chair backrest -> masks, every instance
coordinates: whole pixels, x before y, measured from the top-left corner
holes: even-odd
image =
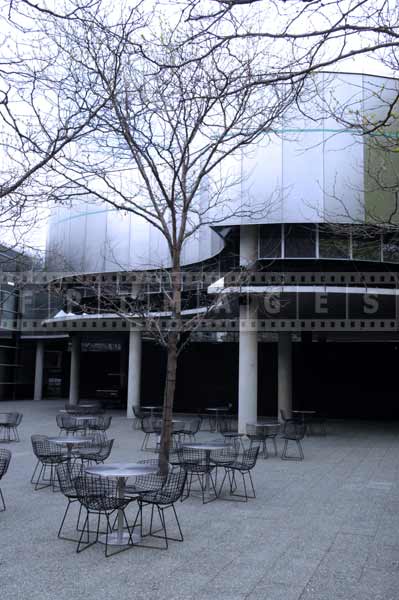
[[[184,432],[187,434],[191,435],[195,435],[199,430],[201,425],[202,419],[202,417],[198,416],[196,417],[190,418],[189,420],[185,421],[184,428]]]
[[[103,508],[105,508],[110,497],[117,498],[117,486],[115,481],[108,478],[91,476],[86,474],[77,477],[74,481],[74,483],[78,499],[86,508],[97,510]]]
[[[157,499],[164,503],[173,503],[177,501],[182,496],[187,476],[187,472],[182,468],[180,470],[174,470],[170,471],[162,487],[159,491],[157,495]]]
[[[155,432],[154,427],[154,419],[150,416],[143,416],[141,420],[141,428],[144,433],[153,433]]]
[[[195,468],[208,467],[208,462],[206,458],[206,452],[202,449],[190,448],[183,446],[177,448],[177,452],[180,464],[186,468]]]
[[[22,413],[15,412],[11,412],[9,413],[8,414],[8,421],[9,425],[13,427],[19,425],[22,419]]]
[[[299,440],[303,439],[306,430],[306,426],[304,422],[294,419],[292,420],[287,420],[284,424],[283,432],[282,437],[286,439]]]
[[[158,467],[158,472],[150,474],[136,477],[134,483],[139,487],[148,491],[158,491],[164,485],[167,475],[162,474],[159,469],[159,458],[153,458],[151,459],[145,459],[138,461],[140,465],[141,464],[145,464]]]
[[[61,491],[65,496],[73,496],[77,495],[76,491],[75,480],[83,474],[82,465],[76,462],[74,464],[66,463],[61,464],[56,467],[56,471]]]
[[[143,412],[139,407],[135,406],[133,406],[133,413],[136,418],[141,419],[145,416],[144,410]]]
[[[222,465],[227,465],[230,463],[235,462],[238,456],[239,452],[239,442],[235,444],[236,440],[233,440],[232,443],[218,450],[211,452],[211,460],[217,464]]]
[[[32,435],[31,438],[32,448],[35,455],[39,460],[48,456],[62,455],[62,451],[61,447],[54,443],[48,440],[48,436],[38,435]]]
[[[110,456],[112,449],[114,441],[114,439],[109,439],[111,440],[106,440],[106,442],[102,444],[102,445],[99,452],[99,456],[101,460],[105,460]]]
[[[7,449],[4,449],[0,448],[0,479],[4,476],[8,469],[10,463],[11,457],[11,451]]]
[[[112,416],[110,415],[105,415],[99,418],[103,419],[102,420],[102,426],[103,430],[105,430],[109,428],[112,420]]]
[[[62,429],[74,429],[78,428],[79,424],[76,420],[74,416],[70,414],[63,414],[59,415],[56,415],[60,417],[59,422],[60,423],[59,427]],[[58,425],[58,420],[57,423]]]
[[[238,458],[238,460],[244,467],[248,469],[252,469],[256,464],[260,448],[259,444],[243,451],[241,458],[242,459]]]

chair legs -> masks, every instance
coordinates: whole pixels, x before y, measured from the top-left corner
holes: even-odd
[[[201,491],[201,495],[203,504],[206,504],[210,502],[215,500],[218,496],[216,487],[212,472],[207,473],[201,472],[189,471],[185,486],[186,494],[181,496],[181,501],[185,500],[190,496],[193,476],[196,475],[200,486]],[[213,492],[211,497],[211,491]],[[208,480],[206,479],[208,476]]]
[[[251,498],[256,498],[255,490],[250,470],[242,470],[232,469],[228,467],[225,467],[225,474],[222,481],[219,491],[218,495],[220,496],[225,482],[228,477],[230,490],[229,493],[232,498],[226,498],[226,500],[233,500],[233,497],[237,499],[237,501],[247,502]],[[243,489],[244,493],[237,493],[236,491],[238,487],[236,480],[236,472],[240,473],[242,477]],[[249,477],[249,481],[251,485],[252,491],[252,495],[248,494],[246,479],[244,478],[247,476]]]
[[[158,549],[168,549],[168,541],[176,541],[180,542],[184,541],[183,535],[174,504],[163,505],[155,504],[151,504],[151,515],[149,532],[145,534],[141,533],[142,537],[151,537],[163,540],[165,546],[157,546]],[[164,512],[168,509],[172,509],[174,517],[179,533],[178,537],[173,537],[168,534]],[[153,529],[154,519],[154,509],[156,505],[161,526],[160,528],[155,530]],[[149,505],[149,503],[145,503],[139,502],[139,513],[142,515],[142,510],[144,506]],[[142,526],[142,517],[141,518],[141,528]],[[163,532],[159,535],[157,534]]]
[[[20,442],[20,440],[18,430],[16,426],[0,425],[0,442],[5,443],[16,442]]]
[[[71,538],[61,535],[65,520],[69,511],[71,504],[76,503],[77,499],[74,499],[68,498],[68,503],[61,522],[58,532],[58,538],[65,540],[74,542],[78,542],[78,539],[74,538]],[[81,516],[82,508],[82,504],[80,504],[79,509],[78,517],[76,527],[77,531],[83,531],[79,527]]]
[[[122,546],[118,546],[119,549],[113,552],[109,552],[109,546],[112,546],[109,542],[109,536],[113,531],[110,518],[115,511],[109,512],[96,512],[88,510],[86,516],[79,540],[77,545],[76,552],[79,553],[94,545],[95,543],[100,542],[105,544],[105,556],[109,557],[124,551],[132,547],[134,543],[132,535],[133,529],[129,527],[124,509],[122,509],[123,517],[129,536],[129,543]],[[97,526],[94,531],[89,529],[89,521],[90,515],[97,515]],[[106,520],[106,532],[102,534],[103,540],[98,539],[101,533],[100,528],[101,516],[104,516]],[[90,533],[95,533],[95,539],[90,542]],[[83,539],[86,533],[86,540]],[[112,545],[118,545],[113,543]]]
[[[56,477],[55,470],[56,464],[50,464],[42,463],[38,461],[35,468],[31,478],[31,483],[34,484],[34,492],[51,486],[54,493],[58,487],[56,483]],[[41,465],[39,473],[35,480],[34,478],[39,465]],[[46,476],[46,471],[50,468],[50,477]]]
[[[283,451],[281,457],[282,460],[289,460],[300,461],[304,459],[304,456],[302,446],[300,440],[293,440],[285,439]],[[288,455],[288,442],[291,441],[295,441],[297,445],[298,453],[297,455]]]

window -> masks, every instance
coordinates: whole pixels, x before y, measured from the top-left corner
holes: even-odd
[[[327,225],[319,225],[319,254],[320,258],[343,259],[350,259],[350,232],[349,227],[344,225],[335,227]]]
[[[352,244],[353,260],[360,260],[381,261],[381,234],[366,229],[361,232],[355,230],[352,234]]]
[[[281,235],[282,229],[280,224],[274,225],[264,225],[260,226],[259,231],[259,258],[281,258]]]
[[[284,239],[285,257],[290,258],[316,258],[316,226],[312,224],[301,225],[295,224],[290,225],[285,225],[284,230]]]

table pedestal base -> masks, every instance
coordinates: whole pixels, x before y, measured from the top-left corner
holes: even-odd
[[[129,533],[126,531],[120,532],[116,531],[108,534],[108,545],[115,546],[125,546],[131,544],[130,539]],[[138,544],[142,539],[140,535],[136,533],[131,536],[134,544]],[[99,535],[98,542],[106,545],[106,534]]]

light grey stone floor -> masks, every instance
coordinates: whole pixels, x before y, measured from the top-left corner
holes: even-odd
[[[399,593],[399,424],[334,422],[327,437],[309,437],[304,440],[305,460],[300,463],[283,461],[279,458],[259,459],[254,474],[257,498],[245,504],[219,500],[203,506],[198,498],[191,498],[177,507],[185,537],[184,543],[171,543],[169,551],[135,548],[111,558],[105,559],[102,545],[98,544],[77,555],[74,543],[58,540],[56,534],[65,505],[63,495],[47,490],[34,492],[29,481],[35,463],[30,442],[31,433],[57,434],[55,416],[62,403],[56,401],[1,403],[0,410],[20,410],[25,414],[20,429],[21,443],[2,444],[12,450],[13,456],[9,471],[0,483],[7,502],[7,511],[0,513],[0,599],[5,600],[65,600],[131,598],[138,599],[219,600],[398,600]],[[109,437],[116,438],[112,460],[133,460],[144,457],[139,449],[143,434],[132,430],[131,422],[120,413],[114,413]],[[214,434],[200,432],[201,439],[214,439]]]

